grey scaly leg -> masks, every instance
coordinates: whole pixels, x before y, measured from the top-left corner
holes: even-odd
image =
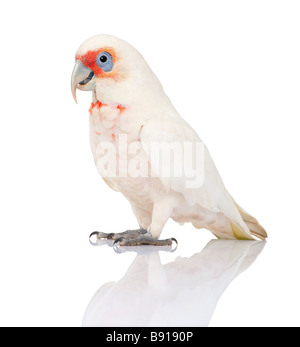
[[[114,241],[113,245],[119,248],[121,246],[139,246],[143,245],[160,246],[172,246],[173,242],[177,243],[176,239],[173,238],[164,240],[159,240],[152,237],[151,233],[146,230],[142,229],[137,229],[135,230],[128,230],[124,232],[118,233],[109,233],[97,232],[99,231],[93,232],[90,236],[90,240],[96,236],[97,240],[112,240]],[[90,241],[94,246],[100,243]]]

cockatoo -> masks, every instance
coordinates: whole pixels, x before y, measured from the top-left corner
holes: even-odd
[[[108,185],[114,190],[122,193],[128,199],[141,229],[109,234],[95,232],[98,239],[107,238],[114,240],[121,246],[134,246],[143,244],[160,245],[170,245],[174,239],[158,240],[169,217],[181,224],[190,222],[197,228],[207,228],[218,238],[231,239],[265,239],[268,235],[259,222],[237,204],[226,189],[210,155],[206,147],[197,134],[180,116],[165,93],[160,82],[140,53],[128,43],[111,35],[97,35],[86,40],[77,51],[71,81],[72,94],[76,102],[76,89],[92,92],[92,102],[89,110],[90,116],[90,143],[97,169]]]

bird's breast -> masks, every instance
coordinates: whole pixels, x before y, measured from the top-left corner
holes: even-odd
[[[96,103],[92,103],[89,110],[90,116],[90,130],[97,136],[107,137],[107,135],[111,135],[113,138],[112,134],[115,133],[117,127],[120,120],[121,115],[123,114],[126,109],[124,106],[118,105],[111,105],[103,104],[98,101]]]
[[[98,102],[92,104],[90,108],[90,137],[91,147],[97,168],[102,177],[107,178],[113,185],[118,190],[122,192],[126,195],[130,192],[137,196],[138,193],[148,195],[153,184],[152,179],[148,180],[151,175],[147,157],[141,145],[139,137],[140,125],[137,117],[132,110],[120,105],[108,105]]]
[[[153,208],[153,203],[161,199],[167,192],[159,177],[152,173],[147,154],[145,153],[140,140],[140,130],[145,121],[141,115],[146,114],[139,108],[130,107],[115,105],[105,105],[98,102],[92,104],[90,110],[90,138],[91,146],[96,166],[100,174],[111,188],[121,192],[134,206],[146,211]]]

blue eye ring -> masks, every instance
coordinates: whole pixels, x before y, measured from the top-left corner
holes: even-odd
[[[99,53],[96,59],[96,63],[98,67],[102,69],[104,72],[108,72],[112,70],[113,66],[113,59],[110,53],[106,52],[102,52],[100,53]]]

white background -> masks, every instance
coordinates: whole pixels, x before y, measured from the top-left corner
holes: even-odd
[[[221,297],[210,321],[210,326],[299,326],[300,257],[299,192],[300,45],[300,1],[179,1],[175,0],[127,1],[28,1],[1,1],[0,146],[1,156],[0,207],[0,326],[80,326],[87,305],[98,288],[107,281],[117,281],[123,276],[134,257],[132,253],[117,255],[108,246],[92,247],[87,238],[93,230],[122,231],[137,226],[129,205],[123,196],[110,190],[100,178],[94,166],[88,139],[88,110],[91,99],[90,93],[77,92],[79,105],[75,104],[70,91],[70,80],[76,50],[85,39],[98,33],[113,34],[129,42],[141,52],[159,78],[178,111],[195,129],[208,147],[228,190],[241,205],[258,219],[268,232],[269,238],[265,248],[251,267],[231,283]],[[162,253],[162,263],[172,262],[177,256],[189,257],[203,248],[213,235],[205,230],[195,230],[189,225],[181,227],[170,221],[166,226],[163,237],[176,236],[180,246],[174,254]]]

